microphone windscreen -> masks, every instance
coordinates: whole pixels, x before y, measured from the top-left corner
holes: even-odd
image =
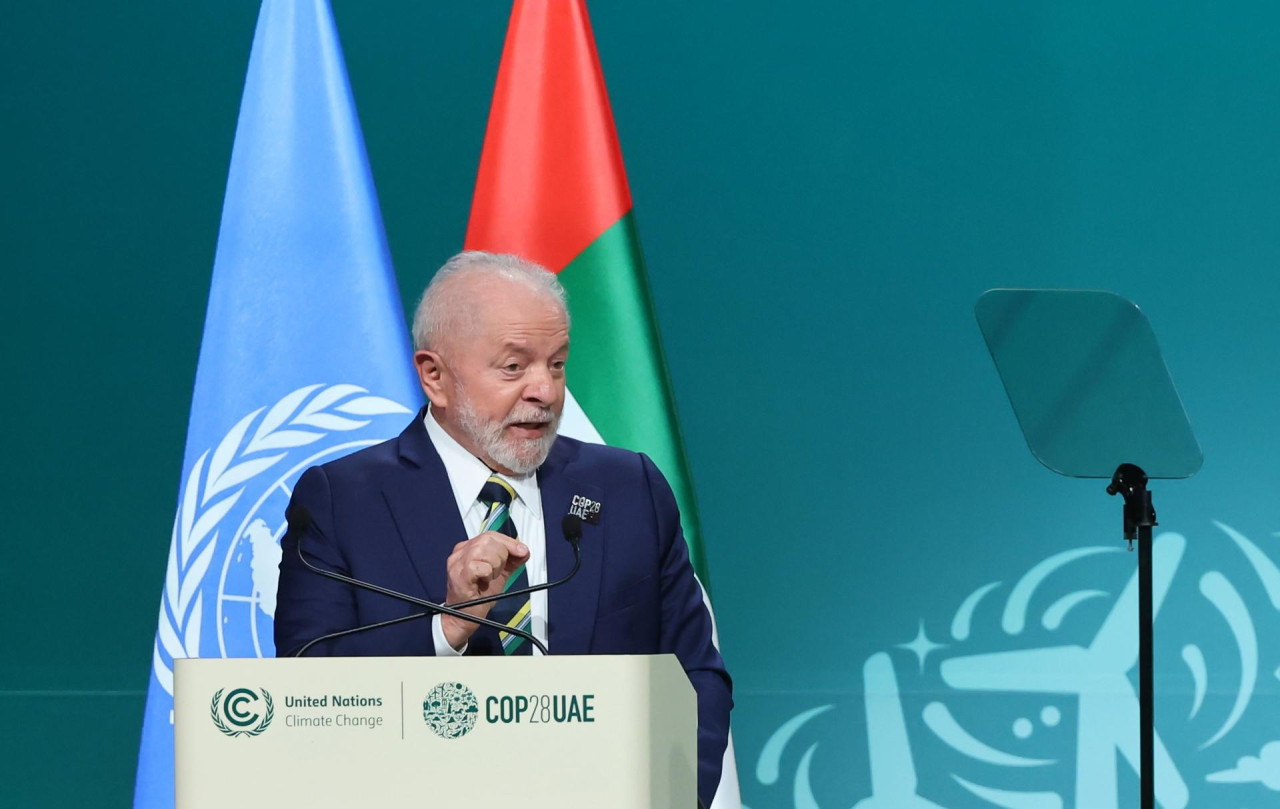
[[[570,514],[566,514],[562,521],[562,531],[565,538],[571,542],[575,542],[581,539],[582,535],[582,519],[576,515]]]

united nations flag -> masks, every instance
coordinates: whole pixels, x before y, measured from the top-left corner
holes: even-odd
[[[232,154],[158,623],[136,783],[135,807],[173,806],[173,660],[184,657],[271,656],[275,586],[285,508],[295,481],[305,468],[397,434],[422,398],[412,372],[408,339],[369,167],[331,11],[324,0],[265,1],[258,20]]]

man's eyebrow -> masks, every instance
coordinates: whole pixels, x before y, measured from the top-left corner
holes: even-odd
[[[523,343],[510,341],[503,344],[500,354],[517,354],[523,356],[531,356],[534,352],[529,346]],[[571,343],[567,340],[556,348],[553,354],[557,354],[567,352]]]

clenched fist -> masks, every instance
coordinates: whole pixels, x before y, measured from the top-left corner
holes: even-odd
[[[457,544],[446,561],[447,579],[446,605],[501,593],[511,575],[527,562],[530,553],[528,547],[518,540],[497,532],[489,531]],[[441,628],[448,642],[455,650],[461,649],[478,627],[476,624],[448,615],[441,615]],[[463,610],[469,614],[485,618],[493,606],[491,602]]]

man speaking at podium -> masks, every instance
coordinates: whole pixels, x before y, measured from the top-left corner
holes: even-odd
[[[688,557],[673,492],[654,464],[645,455],[556,436],[566,392],[565,369],[569,353],[569,318],[563,289],[553,273],[515,256],[468,252],[450,258],[429,284],[413,318],[414,362],[429,403],[397,438],[304,472],[293,493],[282,557],[275,625],[277,654],[291,655],[318,638],[357,627],[371,628],[314,643],[306,654],[341,656],[538,654],[519,635],[442,614],[378,627],[372,625],[425,611],[413,603],[356,584],[365,583],[435,603],[451,604],[559,580],[573,567],[573,548],[562,536],[562,520],[571,512],[581,516],[581,569],[561,586],[468,608],[466,613],[529,633],[556,655],[675,653],[698,694],[698,795],[709,806],[719,780],[732,703],[730,679],[711,637],[711,620]],[[356,581],[342,583],[311,570],[299,557],[299,549],[310,564]]]

